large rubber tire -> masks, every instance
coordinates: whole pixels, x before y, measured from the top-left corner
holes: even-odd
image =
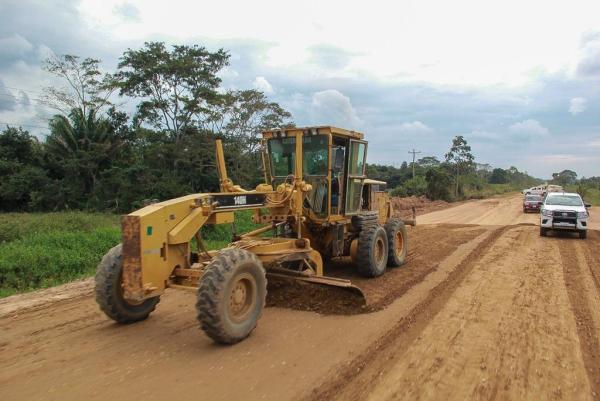
[[[543,227],[540,227],[540,236],[546,237],[547,235],[548,229]]]
[[[389,218],[384,227],[386,232],[388,243],[388,255],[387,266],[392,267],[397,267],[402,265],[405,263],[408,246],[408,239],[406,227],[400,219],[394,218]]]
[[[374,226],[378,224],[379,212],[377,211],[366,211],[352,217],[351,219],[351,223],[354,228],[359,231],[364,227],[370,227]]]
[[[154,297],[137,304],[130,303],[123,298],[121,283],[122,273],[122,246],[119,244],[111,249],[106,253],[97,267],[95,279],[95,289],[96,301],[104,313],[110,318],[119,323],[132,323],[146,319],[160,301],[160,297]]]
[[[358,239],[358,246],[356,260],[357,267],[360,274],[366,277],[376,277],[381,275],[385,272],[388,256],[388,241],[384,228],[378,225],[364,227],[360,233]]]
[[[202,330],[217,343],[228,344],[234,344],[246,338],[256,326],[264,308],[267,290],[267,283],[266,274],[261,261],[252,253],[245,250],[233,248],[222,250],[210,263],[200,281],[196,306],[198,319]]]
[[[586,239],[587,237],[587,230],[580,230],[579,233],[579,238],[582,239]]]

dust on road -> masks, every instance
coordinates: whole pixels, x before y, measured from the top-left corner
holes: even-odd
[[[0,400],[158,399],[203,400],[311,400],[334,399],[347,400],[534,399],[581,400],[600,399],[600,233],[593,230],[585,241],[568,236],[541,238],[538,233],[536,214],[522,215],[519,195],[472,202],[418,217],[420,225],[410,231],[409,263],[377,279],[361,281],[343,264],[329,267],[337,273],[345,274],[365,289],[369,303],[361,309],[337,295],[313,293],[314,298],[280,287],[271,288],[267,309],[253,334],[237,346],[215,346],[197,327],[194,317],[194,294],[168,290],[155,313],[147,321],[122,327],[103,317],[89,293],[90,281],[44,292],[0,300]]]

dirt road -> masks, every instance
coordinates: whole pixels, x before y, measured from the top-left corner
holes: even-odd
[[[90,281],[0,301],[0,400],[119,400],[123,399],[234,400],[456,400],[476,399],[600,400],[600,231],[591,231],[586,241],[569,236],[539,238],[536,214],[522,215],[519,195],[473,202],[418,217],[420,225],[410,231],[409,263],[375,280],[360,280],[342,263],[328,268],[356,280],[367,292],[368,306],[360,307],[339,294],[310,289],[313,300],[302,293],[303,287],[272,286],[267,307],[253,335],[238,345],[227,347],[213,345],[198,329],[194,316],[194,294],[170,291],[163,296],[156,312],[147,321],[123,327],[111,322],[99,312],[92,298]]]

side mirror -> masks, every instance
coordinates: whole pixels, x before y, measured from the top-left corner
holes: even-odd
[[[344,163],[344,149],[342,148],[337,148],[335,152],[334,164],[333,169],[339,171],[343,169]]]
[[[589,203],[585,203],[584,205],[586,208],[590,208],[593,206]]]

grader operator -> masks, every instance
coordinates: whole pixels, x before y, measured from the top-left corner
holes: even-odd
[[[131,323],[145,319],[155,308],[166,288],[185,289],[197,292],[197,317],[203,331],[216,342],[230,344],[241,341],[254,329],[265,305],[267,277],[283,277],[312,283],[336,286],[363,293],[349,281],[324,275],[323,260],[350,256],[357,271],[364,276],[375,277],[383,274],[387,266],[399,266],[404,263],[407,252],[407,236],[405,224],[415,224],[414,220],[404,222],[394,217],[389,195],[380,187],[386,183],[367,179],[365,175],[367,144],[361,133],[333,127],[279,129],[263,132],[262,159],[266,181],[250,191],[241,188],[228,179],[221,140],[215,141],[221,192],[194,194],[149,205],[122,218],[122,243],[111,249],[103,258],[97,269],[96,280],[96,299],[103,312],[118,323]],[[264,226],[250,232],[235,236],[228,247],[217,251],[207,251],[202,242],[201,227],[207,224],[225,224],[234,222],[234,211],[253,210],[253,221]],[[192,241],[196,241],[198,252],[192,252]]]

